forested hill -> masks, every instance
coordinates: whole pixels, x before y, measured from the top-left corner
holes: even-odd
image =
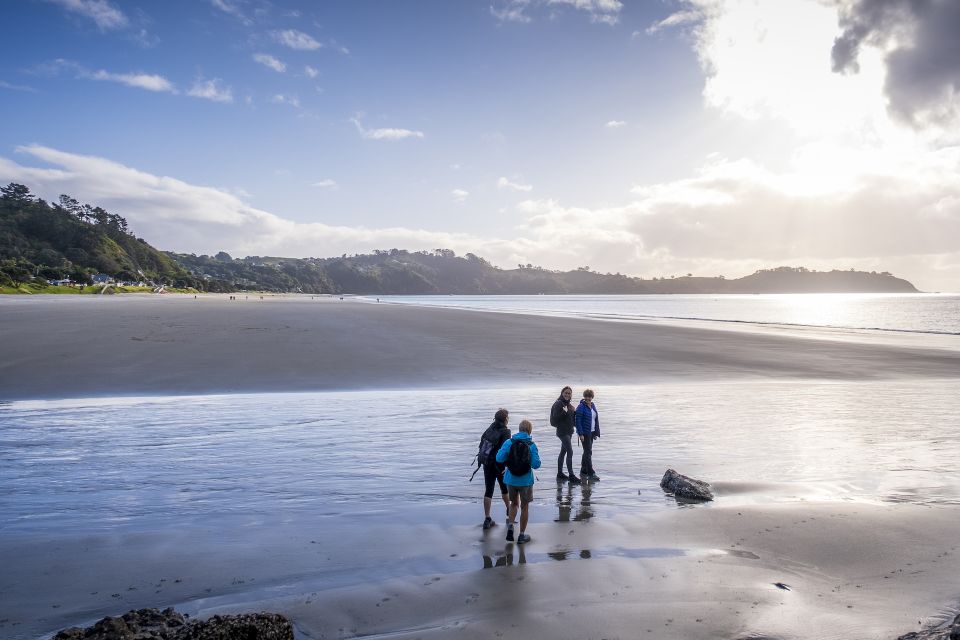
[[[27,282],[68,279],[75,283],[89,284],[94,274],[105,274],[122,281],[135,282],[146,281],[188,288],[200,282],[195,277],[170,257],[129,232],[126,220],[101,208],[81,203],[66,195],[60,196],[58,203],[50,204],[30,193],[27,187],[12,183],[0,189],[0,286],[18,287]]]
[[[401,294],[620,294],[760,293],[865,292],[918,292],[912,284],[889,274],[852,271],[815,272],[802,268],[783,267],[760,271],[740,279],[711,278],[687,276],[646,279],[594,272],[585,267],[571,271],[553,271],[531,265],[519,266],[515,269],[501,269],[470,253],[458,258],[451,250],[440,249],[430,252],[414,252],[392,249],[368,254],[322,259],[296,259],[254,256],[237,260],[222,252],[213,257],[176,254],[169,254],[200,277],[234,283],[238,287],[311,293]]]
[[[414,252],[394,249],[360,255],[326,258],[232,257],[222,251],[214,256],[161,252],[128,231],[126,219],[65,195],[54,205],[32,195],[27,187],[12,183],[0,191],[0,286],[17,288],[25,283],[67,279],[87,285],[95,273],[119,280],[209,291],[253,290],[283,292],[376,294],[659,294],[843,292],[917,292],[911,283],[886,273],[847,271],[814,272],[803,268],[783,267],[760,271],[743,278],[678,276],[646,279],[617,274],[601,274],[584,267],[571,271],[555,271],[532,265],[520,265],[515,269],[502,269],[471,253],[461,257],[446,249]]]

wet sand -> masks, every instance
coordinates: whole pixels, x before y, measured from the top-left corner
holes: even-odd
[[[956,507],[842,502],[780,504],[725,502],[727,495],[777,493],[777,486],[721,486],[714,504],[579,521],[546,509],[535,511],[528,547],[504,542],[502,525],[486,534],[479,526],[476,506],[439,510],[412,499],[393,520],[373,515],[332,521],[307,514],[301,520],[238,525],[224,521],[140,532],[109,529],[79,536],[58,529],[44,536],[3,534],[0,544],[0,637],[47,637],[55,629],[146,606],[173,606],[196,615],[269,609],[291,616],[301,637],[468,638],[893,638],[948,615],[960,600]],[[322,299],[273,298],[232,301],[223,296],[0,300],[0,399],[391,387],[465,387],[514,381],[628,384],[660,380],[954,378],[960,374],[960,355],[950,351],[859,344],[647,324],[482,313]]]
[[[226,296],[124,296],[0,298],[0,344],[5,345],[0,367],[0,400],[129,395],[179,395],[242,392],[428,387],[465,387],[507,383],[625,384],[661,380],[715,380],[735,378],[866,379],[909,377],[960,377],[960,351],[810,339],[735,331],[722,331],[648,323],[615,322],[405,306],[306,296],[253,296],[232,301]]]
[[[282,612],[293,620],[301,638],[492,638],[892,638],[953,615],[960,567],[955,508],[834,503],[724,507],[722,495],[715,506],[670,509],[650,516],[623,516],[605,520],[554,522],[540,517],[530,528],[535,540],[525,546],[504,542],[502,525],[486,533],[475,523],[453,522],[465,514],[418,512],[422,523],[380,524],[371,530],[361,520],[332,527],[303,521],[244,531],[216,525],[167,533],[105,534],[76,539],[68,535],[6,540],[3,586],[6,614],[0,634],[13,638],[42,637],[55,629],[142,607],[171,605],[194,616],[261,610]]]

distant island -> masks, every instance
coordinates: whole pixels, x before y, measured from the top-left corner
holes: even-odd
[[[262,291],[290,293],[383,295],[470,294],[747,294],[776,293],[917,293],[917,289],[909,282],[889,274],[849,270],[815,271],[800,267],[782,267],[761,270],[742,278],[684,276],[645,278],[591,271],[588,266],[569,271],[552,270],[530,264],[504,270],[473,254],[458,256],[449,249],[412,252],[400,248],[332,258],[232,257],[223,251],[213,256],[162,252],[129,232],[126,219],[64,195],[54,205],[34,196],[26,186],[13,183],[0,188],[0,291],[5,293],[68,292],[103,286],[213,292]]]

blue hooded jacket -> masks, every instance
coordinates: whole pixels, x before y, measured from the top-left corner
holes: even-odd
[[[587,436],[593,433],[596,437],[600,437],[600,429],[599,412],[594,402],[592,409],[597,411],[596,430],[593,430],[593,419],[591,407],[581,400],[575,414],[577,435]]]
[[[517,477],[512,474],[509,469],[506,469],[504,475],[504,484],[519,487],[532,486],[535,481],[533,470],[540,468],[541,462],[538,451],[537,446],[533,441],[530,435],[522,431],[513,435],[509,440],[505,441],[496,455],[497,462],[503,464],[506,462],[508,454],[514,440],[527,440],[530,448],[531,456],[531,469],[527,474]]]

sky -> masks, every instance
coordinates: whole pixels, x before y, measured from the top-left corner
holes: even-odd
[[[960,40],[960,2],[949,0],[332,0],[5,0],[0,6],[5,35],[0,48],[0,183],[19,182],[50,202],[64,193],[127,218],[131,231],[162,250],[201,254],[325,257],[390,248],[469,251],[505,268],[527,263],[554,269],[582,268],[649,278],[686,274],[737,277],[778,265],[891,272],[928,291],[960,291]]]

